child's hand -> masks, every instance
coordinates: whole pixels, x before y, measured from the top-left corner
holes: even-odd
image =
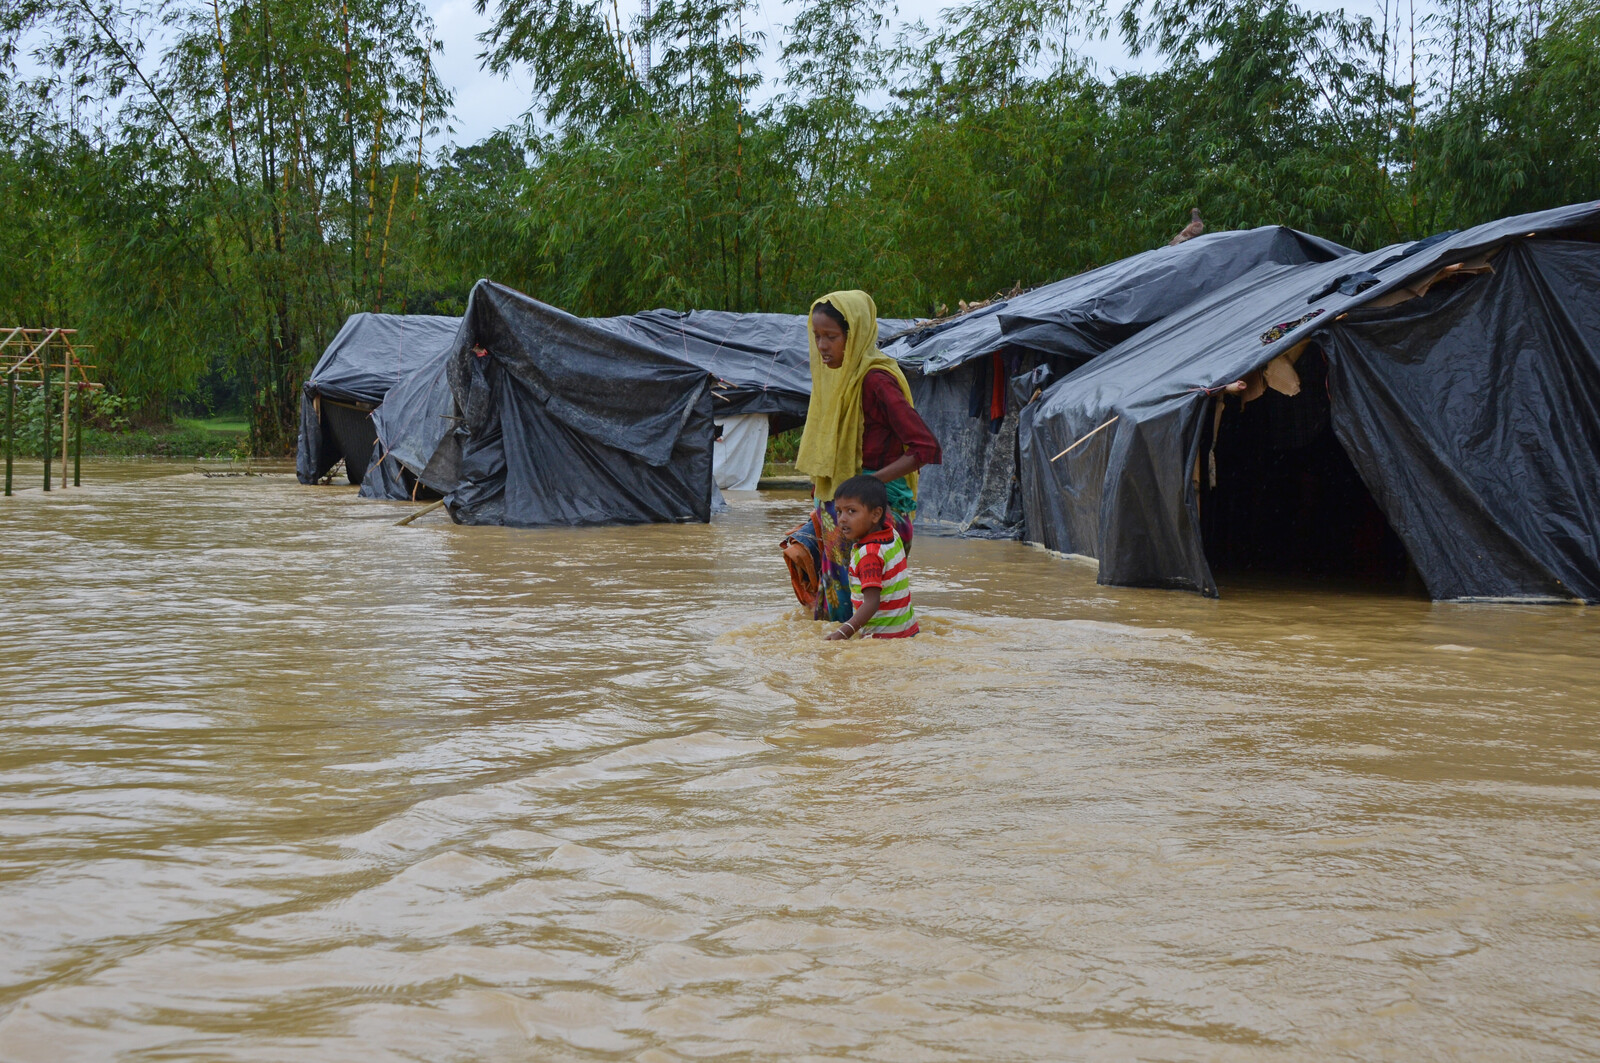
[[[851,635],[845,628],[841,627],[832,631],[825,637],[825,641],[840,641],[849,639]]]

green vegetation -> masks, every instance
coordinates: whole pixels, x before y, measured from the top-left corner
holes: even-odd
[[[167,424],[174,413],[245,409],[254,452],[281,454],[293,448],[300,381],[345,317],[354,311],[459,312],[471,282],[487,275],[583,315],[663,306],[796,311],[825,289],[871,289],[884,315],[915,316],[1020,284],[1032,286],[1166,242],[1198,204],[1212,230],[1283,222],[1363,249],[1600,194],[1600,0],[1440,0],[1416,9],[1378,0],[1374,17],[1307,11],[1286,0],[1137,0],[1125,9],[1059,0],[990,0],[954,5],[935,26],[893,24],[885,0],[798,0],[779,40],[751,32],[747,0],[658,0],[649,23],[625,22],[609,0],[481,0],[497,17],[484,43],[490,66],[533,87],[525,127],[428,157],[423,136],[446,120],[452,102],[431,72],[431,27],[418,0],[172,0],[152,7],[107,0],[14,0],[0,15],[0,320],[80,326],[130,422]],[[1073,44],[1112,31],[1155,62],[1153,72],[1111,75],[1089,68]],[[779,84],[759,83],[775,63]]]
[[[250,456],[248,421],[237,417],[201,419],[176,418],[170,423],[134,425],[127,416],[127,403],[122,397],[102,391],[89,392],[84,411],[83,453],[87,456],[241,459]],[[15,454],[25,457],[41,457],[45,438],[42,391],[36,388],[20,389],[16,412]],[[52,394],[49,440],[52,456],[60,453],[59,393]]]
[[[785,432],[770,436],[768,440],[765,462],[769,464],[778,464],[792,466],[797,456],[802,433],[802,429],[792,429]]]

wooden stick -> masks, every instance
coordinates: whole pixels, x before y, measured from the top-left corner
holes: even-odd
[[[61,446],[61,487],[64,491],[68,485],[69,429],[69,414],[72,392],[70,348],[62,351],[63,359],[62,431]]]
[[[41,407],[42,411],[41,431],[42,441],[41,446],[43,462],[43,491],[47,492],[51,491],[51,451],[50,378],[48,357],[40,353],[38,357],[40,367],[42,395]]]
[[[4,496],[11,497],[13,488],[14,436],[14,423],[16,388],[15,373],[6,375],[6,386],[5,437],[4,443],[5,457]]]
[[[404,518],[396,523],[395,527],[406,526],[422,516],[444,505],[446,500],[441,499],[432,503],[420,510]]]
[[[1119,420],[1120,415],[1113,417],[1109,420],[1080,438],[1049,460],[1053,462],[1061,458],[1104,429]]]
[[[84,421],[83,412],[83,389],[80,385],[76,390],[75,401],[76,431],[73,458],[73,487],[81,487],[81,465]]]

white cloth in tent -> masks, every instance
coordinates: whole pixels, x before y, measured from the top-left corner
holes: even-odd
[[[717,486],[724,490],[756,490],[763,469],[769,430],[769,417],[765,413],[730,416],[717,419],[721,429],[721,437],[713,446],[713,477]]]

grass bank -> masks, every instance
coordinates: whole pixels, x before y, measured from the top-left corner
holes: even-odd
[[[176,419],[172,425],[144,428],[132,427],[115,430],[85,428],[83,443],[85,456],[217,459],[248,459],[248,425],[242,418],[222,417],[206,419]]]

